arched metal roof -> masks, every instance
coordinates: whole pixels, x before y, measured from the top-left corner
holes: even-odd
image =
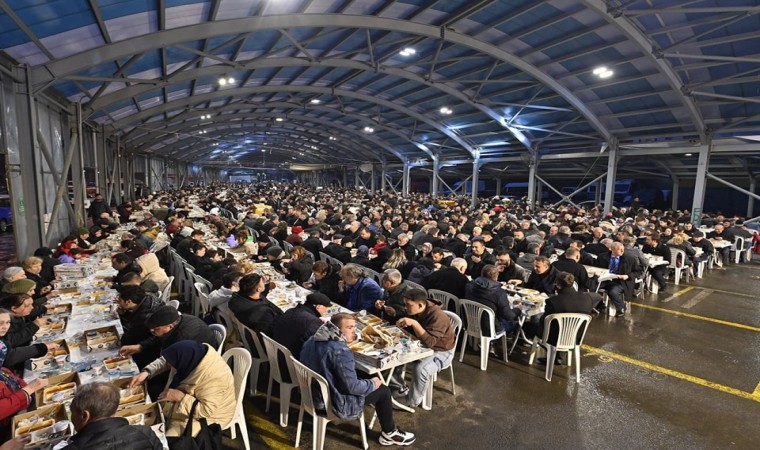
[[[395,163],[439,156],[442,162],[471,160],[476,153],[485,160],[596,152],[604,143],[619,143],[621,147],[664,143],[691,145],[715,136],[752,140],[760,123],[760,22],[758,1],[582,0],[211,0],[0,0],[0,47],[11,59],[30,66],[35,90],[52,89],[72,101],[81,102],[88,119],[102,123],[131,149],[200,162],[231,158],[243,164],[261,163],[262,153],[269,163],[366,161]],[[594,72],[602,67],[613,74],[605,78]]]

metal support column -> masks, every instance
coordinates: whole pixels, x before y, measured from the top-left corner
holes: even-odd
[[[72,179],[74,186],[75,215],[76,227],[83,227],[86,223],[86,214],[85,210],[86,194],[86,178],[84,164],[84,152],[83,147],[84,143],[83,128],[83,118],[82,114],[81,103],[77,102],[76,107],[77,135],[77,143],[78,153],[73,163],[74,167],[72,171]]]
[[[501,196],[502,194],[502,179],[501,177],[497,177],[495,180],[495,185],[496,183],[495,190],[497,196]]]
[[[680,179],[675,175],[673,175],[672,178],[671,204],[671,209],[674,211],[678,209],[678,201],[680,186]]]
[[[387,173],[386,166],[384,163],[381,167],[381,188],[380,186],[381,192],[385,193],[386,188],[386,179]]]
[[[478,200],[479,182],[479,172],[481,165],[480,150],[476,148],[473,152],[472,183],[471,206],[474,208],[477,204]],[[463,184],[466,190],[466,180]]]
[[[432,156],[433,172],[432,171],[431,191],[431,195],[433,199],[437,199],[440,190],[439,185],[439,179],[440,167],[441,165],[439,156],[436,154]]]
[[[357,165],[354,169],[354,186],[357,190],[360,186],[360,171]]]
[[[537,177],[538,159],[532,155],[529,164],[528,191],[528,195],[527,204],[528,209],[532,211],[535,206],[535,201],[536,185]]]
[[[410,176],[411,166],[409,160],[404,160],[403,164],[402,183],[402,189],[401,189],[403,197],[408,197],[410,190]]]
[[[602,203],[602,199],[601,194],[603,190],[602,188],[603,186],[603,182],[601,178],[600,178],[596,181],[595,192],[594,201],[594,205],[598,205]]]
[[[608,152],[608,165],[606,181],[606,190],[604,198],[604,214],[611,212],[613,206],[615,191],[615,184],[617,171],[618,155],[618,142],[614,142],[610,144]]]
[[[374,163],[371,167],[370,176],[371,174],[370,186],[370,190],[373,195],[375,194],[376,190],[376,179],[375,166]]]
[[[692,216],[691,221],[695,226],[699,226],[701,222],[702,209],[705,195],[707,173],[712,143],[709,138],[707,143],[700,146],[694,190],[692,209]]]
[[[754,203],[756,199],[749,195],[746,218],[753,217],[754,209]],[[750,180],[749,191],[754,194],[756,191],[756,178],[752,177]]]

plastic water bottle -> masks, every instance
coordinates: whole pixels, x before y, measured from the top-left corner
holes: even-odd
[[[408,338],[404,337],[403,336],[400,340],[401,347],[402,349],[402,353],[409,353],[410,349],[409,342]]]

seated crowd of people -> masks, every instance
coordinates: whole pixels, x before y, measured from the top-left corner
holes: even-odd
[[[391,397],[412,408],[421,404],[426,387],[436,372],[452,363],[455,338],[453,328],[441,305],[429,298],[425,290],[436,289],[489,306],[496,314],[496,331],[514,332],[521,310],[509,302],[504,285],[520,286],[548,294],[547,312],[590,312],[604,308],[596,291],[603,289],[622,317],[626,312],[626,301],[634,297],[634,283],[648,267],[647,254],[670,259],[671,247],[685,251],[684,266],[694,266],[714,254],[710,237],[733,242],[734,236],[757,239],[739,220],[704,214],[701,224],[713,228],[707,236],[691,223],[689,211],[649,211],[643,208],[620,208],[608,214],[564,205],[553,210],[527,208],[524,203],[485,198],[472,208],[467,197],[445,205],[426,195],[372,194],[363,190],[325,188],[320,190],[297,184],[268,183],[252,185],[219,185],[162,192],[112,209],[98,196],[88,211],[93,227],[79,229],[53,250],[42,248],[20,266],[3,271],[0,311],[0,357],[4,365],[0,396],[18,396],[19,401],[0,414],[4,430],[11,415],[27,406],[31,391],[19,379],[25,359],[46,354],[50,346],[31,343],[52,292],[53,266],[86,258],[123,223],[132,221],[135,214],[143,218],[121,238],[120,249],[111,257],[123,331],[121,354],[132,356],[142,372],[133,379],[133,385],[147,381],[151,397],[169,401],[167,433],[177,435],[187,422],[189,409],[195,399],[202,401],[208,421],[227,425],[234,413],[231,373],[216,351],[218,344],[205,321],[166,305],[161,293],[167,289],[166,257],[149,249],[160,242],[167,244],[213,286],[208,298],[211,310],[229,310],[240,323],[285,345],[296,358],[328,379],[336,415],[344,419],[357,418],[366,402],[375,406],[382,429],[379,440],[382,445],[408,445],[415,441],[414,434],[399,429],[394,422]],[[367,311],[410,331],[435,353],[409,367],[410,384],[396,372],[388,386],[356,371],[353,356],[348,346],[356,337],[354,317],[338,313],[325,322],[320,319],[334,302],[352,311]],[[273,285],[255,270],[255,262],[268,262],[288,279],[312,291],[303,304],[284,313],[266,297]],[[661,292],[667,291],[666,265],[648,269]],[[209,229],[217,241],[246,255],[236,259],[208,243]],[[586,266],[601,267],[615,276],[601,283],[588,273]],[[107,405],[100,405],[89,417],[111,417]],[[526,332],[540,334],[544,323],[538,320],[525,327]],[[729,264],[728,248],[717,253],[722,264]],[[96,385],[90,389],[108,394],[106,387]],[[95,407],[81,400],[79,410]],[[168,374],[173,367],[175,375],[170,382]],[[85,423],[79,431],[94,428]],[[380,273],[378,281],[369,274]]]

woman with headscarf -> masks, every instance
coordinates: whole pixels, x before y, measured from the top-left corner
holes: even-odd
[[[41,316],[48,310],[42,305],[35,307],[31,296],[25,293],[18,292],[27,287],[27,283],[32,285],[27,289],[32,290],[35,284],[29,280],[18,280],[13,282],[11,288],[4,288],[4,294],[10,294],[0,300],[0,307],[9,311],[11,315],[11,322],[10,327],[1,338],[8,346],[12,348],[30,345],[40,326],[47,324],[47,320]]]
[[[198,404],[192,426],[193,437],[200,431],[199,418],[206,418],[209,424],[218,423],[223,429],[233,419],[236,409],[236,395],[233,375],[229,367],[213,347],[207,344],[200,344],[194,341],[186,340],[173,344],[162,351],[161,355],[174,371],[168,387],[159,397],[159,401],[167,402],[164,412],[168,422],[166,436],[180,436],[188,422],[193,403],[197,400]]]
[[[10,417],[18,412],[27,408],[31,403],[32,395],[39,389],[41,389],[47,385],[47,380],[43,379],[36,379],[27,384],[23,380],[12,373],[9,369],[2,367],[0,370],[0,441],[4,441],[10,437]],[[10,313],[6,310],[0,308],[0,337],[3,337],[10,327],[11,321]],[[8,354],[8,347],[4,342],[0,341],[0,367],[4,364]]]

